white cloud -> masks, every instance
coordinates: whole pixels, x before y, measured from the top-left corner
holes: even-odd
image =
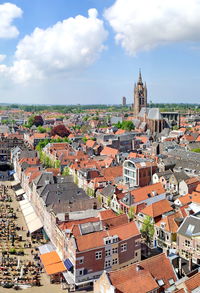
[[[104,27],[103,21],[97,18],[98,14],[96,9],[90,9],[88,12],[88,17],[86,17],[79,15],[74,18],[69,18],[61,22],[56,23],[55,25],[44,30],[39,28],[36,28],[31,35],[27,35],[18,43],[13,64],[11,67],[0,65],[0,72],[8,75],[16,82],[22,83],[34,79],[41,79],[54,74],[63,73],[70,73],[76,70],[80,70],[92,64],[98,57],[101,51],[105,48],[103,44],[106,39],[108,34]]]
[[[23,13],[21,9],[15,5],[11,3],[3,3],[5,4],[0,4],[0,38],[14,38],[18,36],[19,32],[17,28],[13,25],[12,24],[13,20],[22,16],[22,12]]]
[[[115,37],[116,41],[131,55],[135,55],[138,51],[151,49],[159,45],[173,42],[192,41],[200,41],[200,0],[139,0],[141,1],[133,0],[116,0],[116,2],[109,8],[105,11],[105,18],[106,18],[116,34]]]
[[[6,57],[6,55],[0,54],[0,63],[4,61]]]

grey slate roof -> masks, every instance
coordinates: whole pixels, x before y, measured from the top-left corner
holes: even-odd
[[[19,159],[26,158],[33,158],[37,157],[37,152],[33,150],[29,151],[28,150],[24,150],[20,153],[19,158]]]
[[[101,192],[102,195],[106,197],[110,197],[113,196],[114,192],[115,194],[115,187],[113,185],[109,184],[105,187],[104,187],[102,191]]]
[[[162,177],[166,178],[164,179],[169,179],[170,177],[173,173],[171,169],[161,172],[156,173],[159,178]]]
[[[193,215],[186,217],[185,219],[179,228],[177,232],[177,233],[187,237],[197,236],[199,235],[200,237],[200,218]]]
[[[138,116],[141,117],[145,117],[143,116],[147,115],[147,119],[156,120],[162,120],[163,118],[161,113],[160,112],[159,108],[147,108],[143,107],[140,112]]]
[[[50,183],[53,184],[54,184],[54,180],[53,173],[51,172],[44,172],[40,175],[33,181],[34,183],[37,187],[37,188],[41,187],[45,187],[46,185]]]
[[[91,222],[80,224],[79,227],[81,234],[84,235],[89,233],[101,231],[103,230],[102,223],[103,222],[98,221],[96,222]]]
[[[185,172],[181,171],[182,172],[174,172],[174,176],[178,182],[182,182],[180,181],[188,179],[190,178]]]

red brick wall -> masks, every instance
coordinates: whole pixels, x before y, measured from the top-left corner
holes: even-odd
[[[76,253],[76,258],[83,257],[84,257],[84,261],[83,264],[80,264],[78,259],[76,262],[76,269],[84,268],[85,269],[90,270],[90,268],[93,272],[97,272],[103,270],[104,270],[105,252],[105,248],[99,248],[97,249],[88,251],[81,253]],[[97,251],[102,251],[102,258],[97,260],[95,255]]]
[[[151,182],[152,175],[156,172],[157,167],[155,166],[153,166],[151,171],[151,167],[150,167],[139,169],[139,186],[142,187],[150,184]]]
[[[141,238],[139,235],[134,237],[133,237],[125,241],[119,243],[118,249],[119,263],[120,264],[127,262],[130,260],[135,257],[135,251],[139,249],[141,245],[135,246],[135,240],[137,240]],[[123,252],[121,252],[121,244],[124,244],[122,243],[127,243],[127,250]]]

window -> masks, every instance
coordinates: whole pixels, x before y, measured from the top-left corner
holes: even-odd
[[[84,260],[82,259],[80,259],[79,262],[79,264],[83,264]]]
[[[112,265],[114,265],[118,263],[118,259],[116,258],[112,260]]]
[[[84,269],[80,269],[82,270],[79,270],[79,276],[83,276],[84,274]]]
[[[135,242],[135,246],[141,245],[140,244],[140,240],[136,240]]]
[[[164,281],[161,279],[157,281],[159,285],[159,286],[163,286],[164,285]]]
[[[173,277],[172,279],[170,279],[168,280],[170,285],[173,285],[174,283]]]
[[[96,261],[97,260],[102,258],[102,251],[99,251],[95,253],[96,257]]]
[[[127,249],[127,243],[123,243],[122,245],[121,243],[121,252],[125,252]]]
[[[111,244],[111,240],[106,240],[106,244]]]
[[[196,247],[197,251],[200,251],[200,244],[197,244]]]
[[[112,252],[113,254],[118,253],[118,248],[116,247],[112,249]]]
[[[190,245],[190,241],[189,240],[185,240],[185,246],[189,247]]]
[[[111,260],[106,260],[105,263],[105,268],[111,267]]]
[[[136,251],[135,253],[135,257],[137,257],[138,253]]]
[[[106,258],[107,257],[111,255],[111,250],[106,250],[105,253]]]

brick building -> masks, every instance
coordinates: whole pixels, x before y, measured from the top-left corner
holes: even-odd
[[[152,175],[156,172],[157,168],[157,164],[154,162],[150,160],[143,158],[130,158],[132,159],[125,160],[123,164],[123,175],[124,183],[129,185],[131,187],[135,187],[139,186],[142,187],[150,184],[152,179]]]

